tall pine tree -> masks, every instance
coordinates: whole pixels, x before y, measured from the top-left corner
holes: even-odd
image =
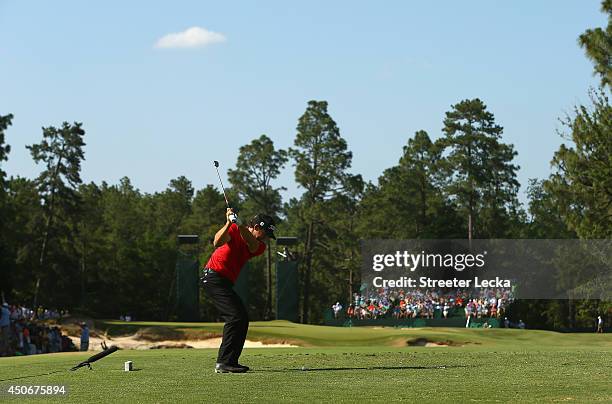
[[[83,148],[85,144],[83,139],[85,134],[81,123],[70,124],[65,121],[60,128],[50,127],[43,128],[43,139],[40,143],[25,147],[30,150],[30,152],[35,162],[43,164],[45,168],[38,177],[36,181],[42,198],[44,202],[44,224],[41,230],[43,235],[39,261],[39,271],[35,288],[34,305],[36,305],[42,275],[51,283],[58,278],[49,275],[50,271],[46,268],[49,243],[55,235],[55,241],[60,241],[60,237],[71,237],[70,231],[66,226],[71,216],[76,213],[79,203],[79,197],[76,191],[78,187],[82,182],[80,175],[81,163],[85,158]],[[51,288],[59,286],[48,284],[45,288]]]
[[[236,164],[236,169],[228,171],[229,180],[233,187],[245,201],[245,209],[251,210],[250,214],[263,213],[272,216],[278,221],[282,203],[280,192],[284,187],[274,187],[271,182],[277,178],[288,159],[286,150],[275,149],[273,141],[267,135],[261,135],[258,139],[254,139],[251,143],[240,147],[239,153]],[[263,319],[269,319],[272,313],[272,259],[271,244],[269,240],[266,251],[266,302],[263,312]]]
[[[601,11],[608,15],[608,23],[606,28],[587,29],[579,38],[579,45],[584,48],[587,56],[594,63],[594,73],[600,77],[602,86],[612,86],[612,0],[602,0]]]
[[[519,185],[516,179],[516,173],[519,167],[511,163],[516,153],[512,146],[501,142],[502,127],[496,124],[494,116],[480,99],[463,100],[452,106],[452,110],[446,113],[443,130],[445,137],[440,140],[440,145],[445,148],[441,166],[449,180],[445,186],[447,193],[458,207],[460,212],[467,220],[467,239],[477,238],[502,237],[507,236],[509,216],[513,208],[517,206],[516,197]]]
[[[303,288],[302,299],[302,322],[308,322],[311,308],[310,298],[314,256],[319,242],[318,236],[325,224],[324,216],[325,210],[323,202],[344,191],[352,176],[346,171],[351,167],[352,153],[348,150],[346,141],[341,137],[339,128],[328,112],[328,105],[326,101],[312,101],[308,102],[307,108],[304,114],[299,118],[294,146],[289,152],[295,163],[295,177],[297,182],[305,191],[299,202],[300,206],[297,210],[304,226],[304,263],[302,281]]]

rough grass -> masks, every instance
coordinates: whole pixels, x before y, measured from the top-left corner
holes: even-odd
[[[57,398],[58,402],[373,402],[405,401],[416,402],[496,402],[612,401],[612,337],[608,335],[550,333],[541,331],[446,329],[348,329],[295,325],[288,323],[254,323],[251,332],[262,338],[284,338],[307,342],[310,346],[322,341],[321,347],[305,348],[269,348],[245,349],[241,361],[254,369],[246,374],[213,374],[216,349],[119,351],[94,364],[94,370],[81,369],[73,373],[65,370],[89,356],[81,352],[0,359],[0,385],[66,384],[69,389],[68,397]],[[462,342],[461,346],[437,347],[410,347],[405,343],[416,338],[431,340]],[[206,332],[218,332],[221,325],[209,324],[200,325],[170,324],[170,328],[201,329]],[[137,370],[130,373],[123,372],[123,363],[132,359]],[[145,327],[163,327],[163,324],[145,323]],[[19,402],[42,400],[18,398]]]

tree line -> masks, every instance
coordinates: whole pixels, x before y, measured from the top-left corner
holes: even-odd
[[[279,219],[278,234],[298,236],[300,321],[320,323],[325,309],[336,300],[347,301],[360,285],[360,240],[371,238],[421,239],[484,238],[610,238],[612,234],[612,115],[609,100],[612,72],[612,1],[605,0],[601,9],[609,16],[607,28],[588,29],[579,39],[601,80],[599,88],[590,90],[590,105],[577,105],[572,113],[562,119],[566,141],[551,158],[552,171],[548,178],[529,180],[526,205],[518,201],[517,150],[503,139],[503,128],[483,101],[477,98],[457,101],[443,117],[441,135],[434,139],[422,129],[408,138],[399,161],[383,172],[374,184],[351,171],[352,154],[325,101],[311,100],[297,122],[293,146],[286,150],[276,148],[272,139],[263,134],[240,148],[235,166],[228,171],[230,197],[244,218],[261,211]],[[0,117],[0,288],[8,300],[82,311],[95,316],[114,317],[127,312],[140,319],[172,319],[173,283],[178,234],[198,234],[202,237],[201,263],[213,252],[210,241],[224,219],[225,199],[213,184],[197,191],[184,175],[170,181],[165,191],[142,193],[125,177],[117,184],[83,183],[80,173],[85,154],[86,129],[79,122],[43,127],[41,142],[27,146],[34,161],[43,168],[36,179],[7,175],[1,164],[9,158],[10,148],[5,139],[14,117],[9,114]],[[520,301],[513,308],[515,315],[532,324],[554,328],[586,326],[595,314],[612,310],[609,301]],[[274,318],[273,247],[265,254],[251,263],[249,310],[253,319]],[[281,172],[292,167],[302,195],[283,202],[278,177]],[[212,321],[209,305],[203,304],[202,317]]]

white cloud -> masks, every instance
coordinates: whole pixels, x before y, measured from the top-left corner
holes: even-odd
[[[168,34],[160,38],[156,43],[154,48],[190,48],[203,47],[212,44],[225,42],[226,38],[223,34],[207,30],[207,29],[199,27],[193,27],[181,32]]]

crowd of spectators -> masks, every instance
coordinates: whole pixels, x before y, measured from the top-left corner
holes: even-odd
[[[32,320],[36,319],[41,320],[58,320],[69,315],[69,311],[60,311],[52,309],[45,308],[40,306],[35,310],[26,307],[22,305],[9,305],[7,304],[10,315],[10,319],[14,321],[21,320],[21,319],[28,320]]]
[[[352,302],[346,309],[345,316],[350,319],[362,319],[393,318],[397,319],[418,318],[424,318],[465,316],[467,318],[502,318],[508,306],[513,300],[512,291],[504,289],[487,289],[471,290],[459,289],[453,290],[431,289],[423,290],[417,289],[409,290],[381,288],[372,292],[363,294],[355,293]],[[338,302],[332,306],[335,318],[340,318],[343,306]]]
[[[69,337],[63,334],[59,327],[52,324],[49,320],[58,320],[69,313],[39,307],[35,310],[19,305],[10,305],[5,302],[1,305],[0,316],[0,356],[28,355],[77,350]]]

